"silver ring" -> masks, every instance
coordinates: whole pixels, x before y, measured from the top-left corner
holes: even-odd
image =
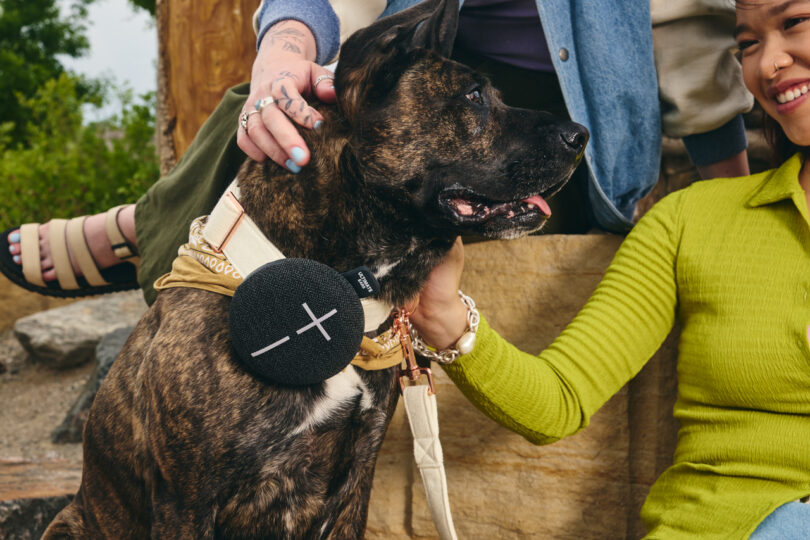
[[[240,116],[239,123],[241,127],[241,128],[247,131],[247,123],[250,116],[259,112],[260,111],[244,111]]]
[[[328,75],[324,75],[318,76],[315,80],[313,84],[313,88],[317,86],[321,81],[325,79],[329,79],[333,80],[336,78],[332,75]]]
[[[260,112],[266,107],[276,102],[272,96],[269,96],[262,99],[257,100],[254,106],[256,112]]]

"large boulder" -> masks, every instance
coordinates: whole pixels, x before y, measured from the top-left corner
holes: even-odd
[[[55,368],[67,368],[82,364],[93,358],[96,347],[102,337],[119,328],[135,325],[147,308],[140,291],[128,291],[77,302],[70,305],[31,315],[18,320],[14,325],[13,329],[17,338],[33,360]]]

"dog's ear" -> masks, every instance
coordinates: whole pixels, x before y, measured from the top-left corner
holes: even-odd
[[[338,93],[338,103],[350,121],[358,105],[377,95],[382,96],[387,94],[407,66],[405,62],[408,53],[420,49],[433,51],[444,57],[450,57],[457,30],[459,7],[459,0],[426,0],[399,13],[379,20],[371,25],[352,34],[341,47],[335,82]]]

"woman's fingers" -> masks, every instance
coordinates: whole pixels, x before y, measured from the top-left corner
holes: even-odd
[[[279,77],[273,84],[271,88],[271,94],[275,101],[275,105],[291,119],[300,125],[305,127],[312,128],[317,121],[322,121],[323,117],[320,113],[309,105],[300,92],[303,91],[299,89],[300,81],[299,77]]]
[[[291,71],[282,71],[272,83],[269,93],[251,102],[253,95],[247,100],[245,112],[249,115],[244,132],[238,136],[237,141],[241,149],[252,158],[261,161],[265,155],[270,157],[273,161],[296,173],[310,160],[310,153],[295,124],[311,129],[319,127],[323,121],[323,115],[309,105],[301,93],[301,85],[308,91],[315,89],[323,96],[324,100],[334,100],[334,90],[331,72],[313,63],[308,63],[313,68],[303,77]],[[255,110],[260,114],[252,114]]]
[[[336,94],[334,84],[334,73],[331,71],[321,66],[314,66],[311,73],[312,85],[312,91],[321,102],[328,103],[334,103],[336,100]]]

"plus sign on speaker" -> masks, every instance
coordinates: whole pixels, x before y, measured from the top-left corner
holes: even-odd
[[[363,337],[364,315],[358,292],[364,289],[371,291],[377,285],[368,269],[359,269],[343,275],[330,267],[312,260],[288,258],[268,263],[251,273],[236,290],[230,308],[231,339],[239,358],[255,376],[277,383],[296,386],[318,383],[340,372],[352,359],[359,349]],[[352,276],[362,275],[363,286],[359,288]],[[366,286],[369,278],[373,285]]]

